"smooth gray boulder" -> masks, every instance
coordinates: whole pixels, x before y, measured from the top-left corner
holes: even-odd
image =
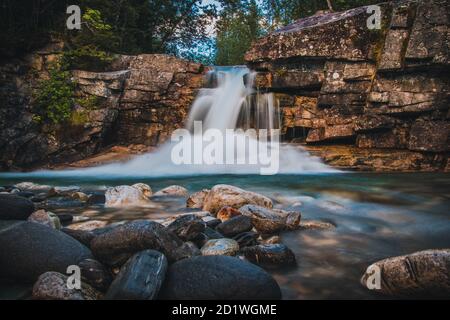
[[[42,274],[49,271],[55,271],[66,275],[67,266],[74,265],[78,265],[82,260],[93,258],[90,250],[79,242],[68,235],[62,232],[37,223],[24,221],[0,221],[0,242],[1,246],[0,255],[0,277],[11,278],[27,282],[34,282]]]
[[[186,300],[240,300],[281,299],[281,292],[279,286],[272,276],[256,265],[246,262],[234,257],[222,256],[201,256],[179,261],[170,266],[160,297],[163,299]]]
[[[9,194],[0,194],[0,220],[26,220],[35,210],[33,202],[26,198],[15,195]]]

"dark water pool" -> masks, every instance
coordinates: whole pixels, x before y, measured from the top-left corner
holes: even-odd
[[[311,230],[288,232],[282,234],[283,242],[293,250],[299,265],[295,268],[270,271],[280,284],[285,299],[362,299],[381,298],[360,286],[359,279],[368,265],[380,259],[426,249],[450,248],[450,174],[424,174],[420,173],[384,174],[339,173],[337,174],[258,176],[228,175],[158,178],[139,178],[109,179],[105,177],[91,179],[73,177],[57,178],[35,177],[27,179],[22,177],[5,179],[0,177],[0,185],[7,185],[25,181],[59,186],[76,185],[87,191],[100,190],[108,186],[141,182],[147,183],[155,190],[174,184],[182,185],[192,192],[211,187],[219,183],[230,184],[267,195],[274,200],[277,208],[301,210],[303,219],[325,220],[336,225],[336,229],[327,231]],[[115,210],[98,207],[90,208],[55,208],[56,211],[88,216],[93,219],[104,220],[110,222],[141,218],[155,218],[185,211],[185,201],[174,200],[157,202],[154,207],[145,209]]]

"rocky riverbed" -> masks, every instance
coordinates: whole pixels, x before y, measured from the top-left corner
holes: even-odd
[[[0,187],[0,270],[2,298],[63,299],[222,299],[361,298],[448,297],[450,290],[450,260],[449,217],[442,210],[448,203],[448,180],[446,176],[426,176],[432,180],[422,191],[406,199],[402,189],[393,197],[383,194],[393,181],[373,180],[370,187],[374,192],[356,192],[357,187],[365,184],[364,178],[355,174],[357,178],[340,175],[321,177],[296,176],[268,182],[271,188],[258,187],[260,181],[235,178],[237,187],[231,183],[233,177],[204,177],[156,180],[142,182],[128,180],[109,187],[96,183],[58,186],[43,181],[14,183]],[[71,265],[80,266],[82,285],[80,290],[69,289],[67,267]],[[347,191],[332,192],[332,181],[353,179],[353,186],[347,181]],[[373,270],[381,270],[381,280],[379,290],[369,290],[368,286],[377,284],[373,277]],[[431,185],[444,187],[431,198],[426,188]],[[323,190],[318,191],[313,179],[319,180]],[[221,180],[222,184],[212,184],[213,180]],[[299,192],[299,184],[308,186]],[[184,182],[178,186],[169,182]]]

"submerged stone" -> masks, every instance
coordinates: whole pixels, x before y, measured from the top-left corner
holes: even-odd
[[[273,266],[291,266],[296,264],[296,259],[294,254],[288,247],[283,244],[262,244],[255,246],[242,248],[240,252],[245,258],[254,263],[262,265]]]

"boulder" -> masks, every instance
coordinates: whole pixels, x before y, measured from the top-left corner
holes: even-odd
[[[234,208],[229,206],[225,206],[220,209],[217,214],[217,218],[224,222],[236,216],[241,215],[240,211]]]
[[[66,187],[52,187],[48,192],[48,197],[57,197],[70,196],[75,193],[80,191],[80,188],[76,186],[70,186]]]
[[[96,300],[101,298],[101,294],[89,285],[82,283],[81,286],[81,290],[68,288],[67,284],[69,277],[57,272],[46,272],[40,276],[35,284],[34,283],[32,294],[32,299],[39,300]]]
[[[47,212],[47,211],[41,209],[41,210],[36,211],[28,217],[28,221],[42,224],[43,225],[47,226],[54,229],[61,229],[61,224],[59,219],[57,215],[51,212]]]
[[[2,245],[0,252],[0,276],[7,278],[11,278],[28,282],[34,282],[38,276],[48,271],[54,271],[62,273],[66,273],[67,267],[71,265],[78,265],[82,260],[92,258],[91,251],[79,242],[63,232],[53,229],[37,223],[21,221],[0,221],[0,242]]]
[[[181,239],[185,241],[189,241],[195,239],[201,233],[205,230],[205,225],[204,221],[195,215],[191,214],[187,214],[189,215],[184,215],[179,217],[174,221],[167,226],[167,230],[174,233]]]
[[[152,300],[157,298],[160,289],[165,278],[168,265],[167,260],[163,254],[157,251],[151,250],[144,250],[131,257],[123,266],[106,293],[105,299],[114,300]]]
[[[181,246],[183,242],[175,235],[167,230],[163,225],[152,221],[136,220],[116,227],[111,230],[97,236],[91,242],[91,248],[95,256],[101,261],[112,266],[120,266],[134,254],[147,249],[151,249],[163,252],[170,261],[175,261],[173,254],[174,250]]]
[[[296,259],[294,254],[288,247],[283,244],[263,244],[255,246],[247,247],[242,248],[240,252],[246,259],[254,263],[259,264],[265,266],[291,266],[296,264]]]
[[[282,231],[286,229],[286,225],[287,215],[284,215],[279,212],[264,207],[253,205],[247,205],[240,208],[239,210],[243,215],[251,218],[253,225],[257,231],[266,234],[271,234],[276,233]]]
[[[25,198],[14,195],[6,194],[0,194],[0,220],[25,220],[34,212],[35,208],[33,202]]]
[[[223,222],[216,227],[216,230],[222,234],[227,237],[233,237],[244,232],[250,231],[253,227],[251,218],[247,216],[240,215],[232,218]]]
[[[301,221],[301,214],[300,212],[290,211],[292,212],[287,212],[286,222],[286,226],[288,230],[294,230],[298,229]]]
[[[178,261],[184,259],[190,258],[192,257],[201,255],[201,252],[197,246],[192,242],[189,241],[184,243],[173,252],[173,257],[174,261]]]
[[[261,244],[265,244],[269,245],[274,244],[278,244],[282,243],[281,238],[280,236],[272,236],[270,237],[265,239],[261,239],[260,242]]]
[[[170,266],[162,291],[161,296],[163,299],[184,300],[203,300],[207,299],[212,300],[276,299],[281,299],[281,292],[278,285],[272,276],[259,267],[252,264],[233,257],[221,256],[200,256],[180,261]]]
[[[48,185],[42,185],[31,182],[23,182],[16,184],[15,187],[21,190],[34,191],[48,192],[52,187]]]
[[[150,186],[146,184],[142,183],[139,183],[132,185],[132,187],[137,189],[141,191],[144,195],[144,196],[148,197],[148,198],[152,196],[152,190]]]
[[[312,220],[302,220],[302,221],[299,226],[300,229],[307,230],[312,230],[316,229],[321,230],[333,229],[336,228],[335,225],[332,224],[328,222]]]
[[[87,203],[88,205],[92,205],[105,204],[106,200],[106,198],[105,194],[95,193],[90,195],[88,200]]]
[[[377,270],[380,272],[380,288],[375,291],[388,296],[399,297],[411,297],[448,298],[450,295],[450,249],[443,249],[439,250],[427,250],[407,255],[389,258],[376,262],[367,268],[366,272],[362,277],[361,282],[364,286],[369,288],[369,285],[374,284],[372,280]]]
[[[78,230],[67,228],[62,228],[61,231],[67,234],[75,239],[87,247],[90,248],[90,242],[94,239],[96,235],[93,232],[84,230]]]
[[[172,185],[156,192],[153,196],[164,196],[183,197],[188,197],[188,193],[187,189],[181,186],[176,185]]]
[[[216,239],[210,240],[205,243],[201,249],[201,253],[205,256],[212,255],[223,255],[232,256],[236,254],[239,250],[239,244],[235,240],[224,238],[220,239]]]
[[[89,221],[85,221],[74,223],[68,226],[69,229],[87,231],[93,231],[93,230],[106,227],[108,223],[108,221],[100,220],[87,220]]]
[[[108,188],[105,194],[105,207],[117,207],[138,206],[147,205],[149,202],[149,198],[145,195],[141,188],[137,188],[130,186],[122,185],[124,186],[120,186]]]
[[[210,190],[208,189],[204,189],[202,190],[197,192],[189,196],[189,197],[187,200],[186,205],[188,208],[192,208],[201,209],[203,206],[204,199],[205,199]]]
[[[206,197],[203,206],[203,210],[211,212],[212,214],[216,214],[222,207],[229,206],[238,209],[245,205],[250,204],[257,205],[269,208],[273,206],[272,202],[269,198],[254,192],[244,190],[234,186],[228,185],[215,185],[211,190]]]
[[[237,241],[239,245],[240,249],[241,248],[248,246],[252,246],[257,245],[257,240],[259,236],[259,234],[255,232],[251,231],[247,232],[241,233],[233,237],[233,240]]]
[[[80,262],[78,266],[79,266],[81,271],[82,281],[103,292],[109,287],[112,281],[112,276],[109,270],[106,269],[99,261],[92,259],[85,259]]]
[[[79,192],[73,192],[70,196],[72,199],[81,201],[82,202],[87,202],[89,200],[89,196],[82,192],[78,191]]]

